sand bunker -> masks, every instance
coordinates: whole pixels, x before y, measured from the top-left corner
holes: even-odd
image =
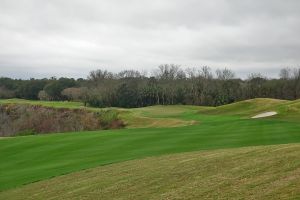
[[[251,119],[262,118],[272,116],[277,115],[277,112],[273,111],[271,112],[267,112],[256,115],[250,118],[253,118]]]

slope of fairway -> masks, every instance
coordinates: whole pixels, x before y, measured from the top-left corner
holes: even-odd
[[[283,105],[290,102],[291,101],[273,99],[263,98],[255,98],[257,99],[252,99],[238,102],[230,104],[217,107],[214,109],[205,111],[205,113],[210,114],[220,114],[233,115],[250,116],[255,115],[255,114],[274,109],[276,109],[281,105]]]
[[[227,148],[262,145],[279,144],[300,142],[300,123],[265,120],[259,120],[239,119],[234,117],[194,115],[197,120],[202,120],[201,123],[196,125],[172,128],[158,128],[128,129],[104,131],[44,135],[9,138],[0,140],[0,190],[6,189],[64,174],[101,165],[150,156],[199,150]],[[193,115],[187,115],[190,119]]]
[[[200,110],[199,113],[203,114],[216,115],[226,115],[239,116],[245,118],[250,118],[256,115],[267,112],[275,112],[279,114],[270,118],[275,119],[286,121],[295,121],[300,122],[300,100],[296,100],[292,101],[264,98],[255,98],[257,99],[252,99],[238,102],[209,109]]]
[[[242,148],[222,150],[217,150],[170,155],[159,157],[153,157],[140,160],[135,160],[91,169],[70,174],[35,183],[22,187],[0,193],[0,199],[21,199],[107,199],[129,199],[133,200],[138,199],[195,199],[296,199],[300,198],[300,144],[290,144],[288,145],[280,145]]]
[[[291,101],[283,105],[278,108],[279,113],[278,115],[274,117],[274,119],[278,119],[288,121],[293,121],[300,122],[300,99],[297,100],[293,101]]]

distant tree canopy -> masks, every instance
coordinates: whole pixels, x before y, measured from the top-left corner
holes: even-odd
[[[61,78],[57,80],[53,80],[49,82],[49,83],[45,85],[44,90],[49,96],[50,96],[51,100],[60,100],[64,99],[64,95],[62,93],[63,90],[67,88],[76,86],[76,81],[73,79],[63,78]]]
[[[238,79],[234,72],[226,68],[217,70],[214,74],[211,69],[206,66],[198,68],[188,68],[184,70],[179,65],[168,64],[161,65],[149,76],[142,72],[134,70],[125,70],[118,73],[113,73],[106,70],[100,70],[91,71],[87,79],[60,78],[20,80],[21,79],[0,78],[0,98],[16,98],[50,100],[60,100],[81,101],[91,106],[102,107],[138,107],[154,105],[170,105],[177,104],[200,105],[210,105],[215,106],[222,105],[245,99],[262,97],[267,98],[289,99],[290,100],[300,98],[300,68],[285,68],[279,71],[279,78],[275,79],[270,79],[259,74],[255,73],[250,74],[246,80]]]

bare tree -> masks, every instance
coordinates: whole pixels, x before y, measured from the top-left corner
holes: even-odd
[[[194,66],[193,68],[186,68],[185,71],[188,79],[189,78],[195,78],[197,75],[197,70]]]
[[[201,67],[201,68],[199,72],[200,76],[206,79],[212,79],[213,77],[213,75],[211,71],[210,67],[206,66],[205,66]]]
[[[216,72],[217,78],[220,80],[227,80],[234,79],[235,75],[236,74],[232,71],[226,68],[222,69],[217,69]]]
[[[290,79],[292,74],[292,69],[290,67],[286,67],[286,68],[281,69],[279,75],[280,78],[286,80]]]
[[[292,71],[292,75],[293,79],[298,80],[300,79],[300,67],[296,68],[295,67]]]
[[[117,77],[122,79],[123,78],[142,78],[143,75],[138,71],[136,70],[124,70],[120,72],[117,74]]]
[[[88,77],[88,80],[90,80],[96,83],[102,82],[103,80],[107,79],[111,79],[113,78],[113,74],[112,73],[107,71],[108,70],[103,70],[99,69],[97,70],[91,71]]]
[[[156,71],[154,71],[154,74],[156,78],[166,80],[173,80],[177,78],[178,78],[178,72],[180,71],[180,67],[179,65],[169,64],[163,64],[165,65],[160,65]]]

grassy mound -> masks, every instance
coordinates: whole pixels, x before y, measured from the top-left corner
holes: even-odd
[[[70,174],[31,184],[26,186],[0,193],[0,199],[47,199],[51,196],[51,199],[135,199],[295,199],[300,198],[300,144],[291,144],[287,145],[280,145],[208,151],[179,154],[130,161],[91,169]]]
[[[263,98],[258,98],[256,99],[252,99],[234,103],[222,106],[201,110],[199,112],[200,114],[221,115],[227,115],[238,116],[246,118],[250,118],[261,113],[272,111],[276,112],[279,114],[270,118],[275,119],[286,121],[295,121],[300,122],[300,100],[291,101]]]
[[[214,109],[207,110],[202,113],[211,114],[220,114],[231,115],[250,116],[255,115],[255,114],[263,112],[274,109],[278,109],[278,107],[287,103],[290,101],[273,99],[263,98],[255,98],[257,99],[252,99],[238,102],[230,104],[217,107]]]

